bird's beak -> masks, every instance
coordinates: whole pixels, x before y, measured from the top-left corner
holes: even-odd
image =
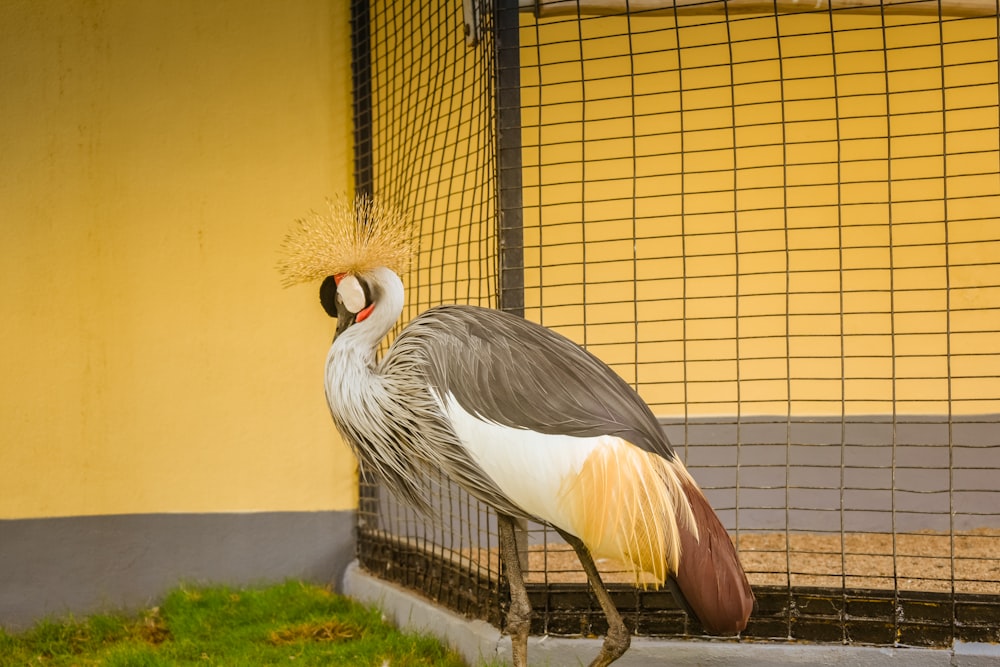
[[[355,323],[356,314],[351,312],[346,308],[340,308],[338,311],[336,332],[334,336],[339,336],[342,332]]]

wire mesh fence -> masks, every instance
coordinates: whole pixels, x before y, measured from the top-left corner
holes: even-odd
[[[845,12],[832,3],[788,14],[756,4],[727,15],[728,3],[663,3],[649,12],[608,5],[595,14],[502,2],[395,3],[354,1],[357,187],[402,204],[417,222],[421,253],[408,278],[408,317],[444,301],[505,307],[559,331],[593,351],[634,386],[662,420],[669,437],[732,534],[760,603],[743,637],[943,647],[956,639],[1000,642],[1000,336],[1000,65],[996,4],[949,15],[947,4]],[[466,614],[502,624],[506,591],[491,512],[443,479],[435,479],[439,516],[431,520],[398,503],[373,481],[362,482],[358,552],[363,565]],[[571,550],[548,528],[528,523],[523,551],[539,633],[601,633],[604,620]],[[677,609],[666,591],[633,586],[614,563],[599,563],[629,624],[640,635],[698,635],[700,628]]]

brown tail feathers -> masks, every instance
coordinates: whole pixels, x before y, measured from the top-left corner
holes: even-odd
[[[673,577],[687,604],[707,631],[716,635],[731,635],[739,633],[745,628],[754,605],[754,596],[733,544],[729,536],[701,491],[689,477],[682,475],[684,491],[690,503],[698,531],[698,538],[682,522],[678,522],[681,541],[681,552],[678,570]]]

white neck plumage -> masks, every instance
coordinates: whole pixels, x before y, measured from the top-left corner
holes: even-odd
[[[360,361],[370,368],[374,363],[374,356],[379,344],[392,328],[402,313],[405,293],[401,279],[391,269],[380,267],[360,276],[369,286],[374,308],[367,318],[350,326],[336,337],[330,351],[330,357],[337,356],[345,361],[349,358],[356,363]]]

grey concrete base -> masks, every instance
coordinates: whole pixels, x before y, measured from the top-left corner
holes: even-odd
[[[984,667],[1000,665],[1000,646],[985,644],[959,644],[953,649],[880,648],[876,647],[736,642],[730,641],[668,640],[634,637],[629,652],[614,665],[625,667],[643,667],[651,665],[702,666],[738,665],[744,667],[836,665],[840,667]],[[471,664],[509,664],[512,642],[496,628],[482,621],[467,619],[435,605],[411,591],[368,575],[354,562],[346,569],[341,589],[347,595],[380,608],[387,619],[403,629],[434,635],[455,649]],[[599,651],[601,640],[563,637],[532,637],[529,641],[529,657],[532,665],[547,665],[553,667],[587,665]]]
[[[104,609],[132,609],[151,604],[172,587],[184,582],[248,585],[294,578],[327,585],[340,582],[345,567],[354,558],[354,511],[330,512],[282,512],[223,514],[157,514],[0,520],[0,626],[16,631],[46,616],[81,615]]]

